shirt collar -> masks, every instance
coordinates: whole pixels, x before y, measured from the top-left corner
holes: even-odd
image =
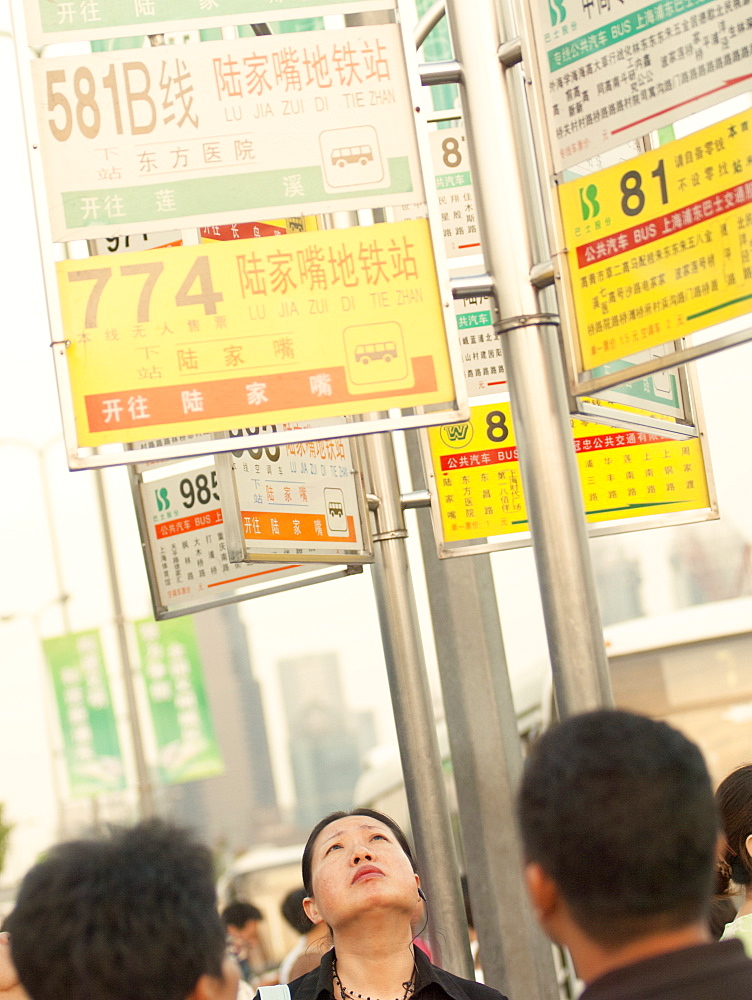
[[[433,965],[423,951],[414,945],[416,973],[415,996],[431,984],[436,984],[453,1000],[467,1000],[466,994],[458,987],[453,977],[441,969]],[[331,998],[338,1000],[333,995],[332,972],[335,952],[333,948],[322,957],[319,969],[318,976],[313,996],[315,1000],[323,996],[324,1000]]]

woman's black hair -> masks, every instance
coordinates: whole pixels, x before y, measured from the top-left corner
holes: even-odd
[[[725,843],[717,869],[716,893],[720,895],[732,892],[731,882],[744,886],[752,885],[752,860],[746,846],[746,841],[752,832],[752,763],[738,768],[727,776],[718,787],[715,798],[719,810]]]
[[[308,897],[313,897],[312,882],[312,855],[315,842],[318,836],[324,828],[334,821],[351,816],[365,816],[381,822],[391,830],[400,846],[410,862],[413,871],[417,872],[417,867],[410,846],[404,833],[395,821],[388,816],[378,811],[365,807],[357,807],[349,811],[335,811],[320,820],[311,831],[304,849],[302,859],[302,879]]]

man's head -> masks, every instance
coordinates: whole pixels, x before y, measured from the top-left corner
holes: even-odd
[[[568,719],[543,735],[532,750],[525,767],[518,800],[518,808],[528,884],[543,928],[554,938],[561,937],[560,911],[565,911],[584,937],[608,952],[652,935],[678,931],[703,919],[712,889],[717,822],[710,779],[700,749],[669,725],[623,711],[600,710]],[[555,910],[558,900],[563,901],[563,910]]]
[[[225,962],[225,937],[216,907],[212,857],[208,849],[183,831],[155,820],[130,828],[113,830],[108,836],[59,844],[24,877],[9,924],[13,959],[23,984],[33,1000],[160,1000],[234,1000],[237,989],[237,973],[232,962]]]
[[[258,924],[263,918],[261,911],[253,904],[243,901],[235,901],[224,908],[221,914],[222,921],[226,929],[233,937],[241,939],[245,944],[251,946],[257,944],[259,940],[259,933]]]

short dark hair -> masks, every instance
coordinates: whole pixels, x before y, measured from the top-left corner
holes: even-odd
[[[242,929],[248,921],[260,921],[264,918],[261,912],[255,905],[245,901],[234,901],[226,906],[221,913],[221,919],[226,929],[231,925]]]
[[[315,926],[306,914],[303,908],[303,901],[308,894],[303,886],[290,891],[285,897],[281,905],[281,914],[291,927],[299,934],[304,935]]]
[[[715,847],[718,825],[709,775],[700,749],[670,725],[625,711],[599,710],[570,718],[545,733],[533,747],[526,763],[518,798],[518,812],[526,861],[537,862],[557,885],[577,924],[592,940],[607,946],[619,946],[646,934],[682,927],[704,917],[712,890]]]
[[[314,844],[320,832],[332,822],[351,816],[363,816],[375,819],[386,825],[393,833],[398,843],[410,861],[413,871],[418,871],[410,846],[404,833],[396,822],[390,817],[376,810],[365,807],[357,807],[349,811],[335,811],[326,816],[317,823],[309,835],[302,855],[302,880],[308,896],[313,896],[312,883],[312,853]]]
[[[749,886],[752,882],[752,860],[746,846],[747,837],[752,833],[752,764],[746,764],[731,772],[720,784],[716,792],[716,801],[720,812],[722,830],[725,840],[722,859],[726,864],[719,879],[721,891],[729,891],[729,880],[743,886]]]
[[[213,858],[209,849],[184,830],[157,820],[149,820],[130,828],[113,828],[103,836],[66,842],[55,847],[24,876],[9,922],[12,956],[23,985],[34,1000],[132,1000],[185,1000],[202,975],[221,976],[225,950],[225,935],[216,907]]]

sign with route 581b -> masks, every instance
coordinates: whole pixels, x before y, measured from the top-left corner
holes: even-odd
[[[25,0],[28,36],[31,44],[40,45],[55,41],[70,41],[82,39],[109,39],[122,32],[152,34],[169,30],[199,28],[221,24],[235,24],[243,20],[251,20],[250,15],[257,15],[264,20],[304,15],[309,17],[327,14],[383,9],[393,5],[394,0],[155,0]]]
[[[31,65],[40,144],[54,240],[59,241],[329,212],[425,200],[402,38],[398,25],[385,25],[287,34],[37,59]]]
[[[558,192],[569,282],[564,286],[575,314],[569,326],[577,331],[581,372],[745,314],[752,308],[752,110],[747,111],[617,165],[561,185]]]

